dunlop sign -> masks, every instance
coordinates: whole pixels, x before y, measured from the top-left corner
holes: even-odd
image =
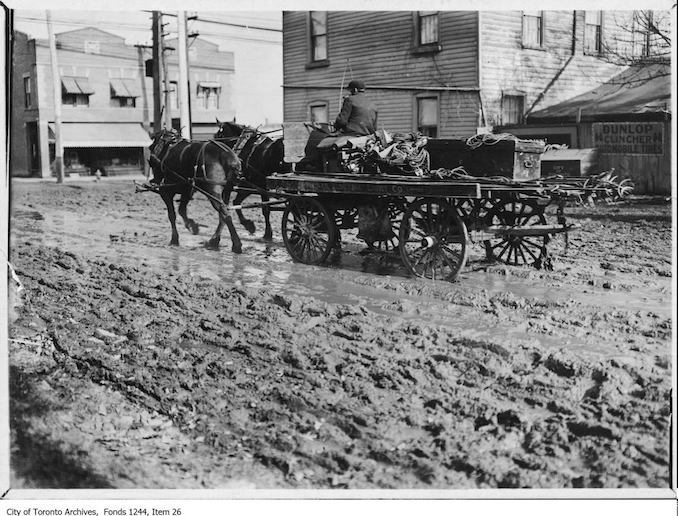
[[[640,154],[663,155],[663,123],[619,122],[613,123],[593,123],[594,146],[598,148],[600,153],[613,154]]]

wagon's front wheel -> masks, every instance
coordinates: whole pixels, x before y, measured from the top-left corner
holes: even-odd
[[[404,215],[400,226],[399,245],[402,260],[412,274],[431,279],[454,279],[465,263],[467,255],[466,251],[468,238],[467,230],[454,205],[446,200],[420,199],[410,205]]]
[[[300,197],[289,200],[283,213],[282,222],[282,230],[283,240],[287,250],[294,261],[314,265],[324,262],[335,244],[337,236],[337,230],[334,220],[325,206],[312,197]]]

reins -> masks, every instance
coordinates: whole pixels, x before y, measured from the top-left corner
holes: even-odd
[[[192,142],[181,139],[170,144],[164,151],[162,158],[152,153],[151,157],[159,161],[161,173],[168,172],[181,180],[181,183],[169,184],[160,184],[158,188],[167,188],[182,184],[188,183],[192,189],[199,191],[207,197],[223,205],[223,199],[218,198],[197,185],[195,181],[216,185],[227,186],[233,183],[234,185],[236,181],[220,181],[212,180],[206,177],[205,161],[204,157],[205,149],[210,142],[226,152],[233,152],[230,148],[223,143],[213,140],[208,140],[202,144],[193,167],[193,177],[189,178],[186,177],[167,165],[165,161],[174,147],[183,141],[187,141],[190,144],[181,150],[179,158],[180,164],[184,153],[190,145],[198,142]],[[202,158],[202,163],[203,177],[198,177],[197,172]]]

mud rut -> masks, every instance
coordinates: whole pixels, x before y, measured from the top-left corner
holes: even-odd
[[[361,255],[356,240],[346,240],[346,254],[332,268],[292,265],[280,241],[278,218],[274,218],[274,243],[259,241],[263,224],[255,211],[258,233],[249,237],[240,225],[245,254],[234,258],[226,234],[217,253],[200,248],[216,221],[206,202],[195,198],[188,213],[205,226],[199,236],[180,231],[180,248],[168,248],[169,227],[161,200],[152,194],[135,195],[129,182],[12,184],[11,259],[25,288],[10,324],[12,487],[280,488],[668,487],[671,362],[671,206],[630,201],[622,205],[568,210],[586,229],[571,235],[567,252],[561,238],[553,243],[553,272],[489,265],[475,255],[456,284],[408,279],[400,266],[384,257]]]

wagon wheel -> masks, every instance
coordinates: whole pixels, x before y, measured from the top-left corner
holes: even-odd
[[[540,268],[546,257],[546,246],[549,240],[549,234],[537,236],[505,235],[484,241],[487,259],[491,261],[498,261],[511,265],[528,265]],[[495,205],[487,215],[486,222],[488,226],[495,225],[524,226],[539,225],[546,224],[543,207],[534,202],[524,200],[502,201]]]
[[[289,200],[283,213],[282,222],[282,235],[287,250],[294,261],[313,265],[322,263],[328,256],[336,241],[338,231],[329,211],[318,201],[309,197],[300,197]]]
[[[453,279],[465,263],[468,234],[465,225],[459,216],[454,205],[445,200],[435,199],[421,199],[412,203],[404,214],[400,227],[400,252],[403,262],[413,275],[432,279]]]
[[[484,223],[489,211],[493,208],[493,203],[491,199],[457,199],[454,201],[457,212],[464,222],[468,229],[476,229]]]
[[[399,245],[399,234],[402,221],[403,215],[406,210],[406,201],[402,198],[397,198],[397,199],[390,201],[388,207],[388,214],[392,228],[391,235],[387,239],[376,242],[376,246],[379,251],[390,252],[395,251]]]
[[[358,210],[357,206],[352,208],[340,209],[336,209],[333,214],[336,226],[339,229],[351,229],[357,227],[357,222]]]

